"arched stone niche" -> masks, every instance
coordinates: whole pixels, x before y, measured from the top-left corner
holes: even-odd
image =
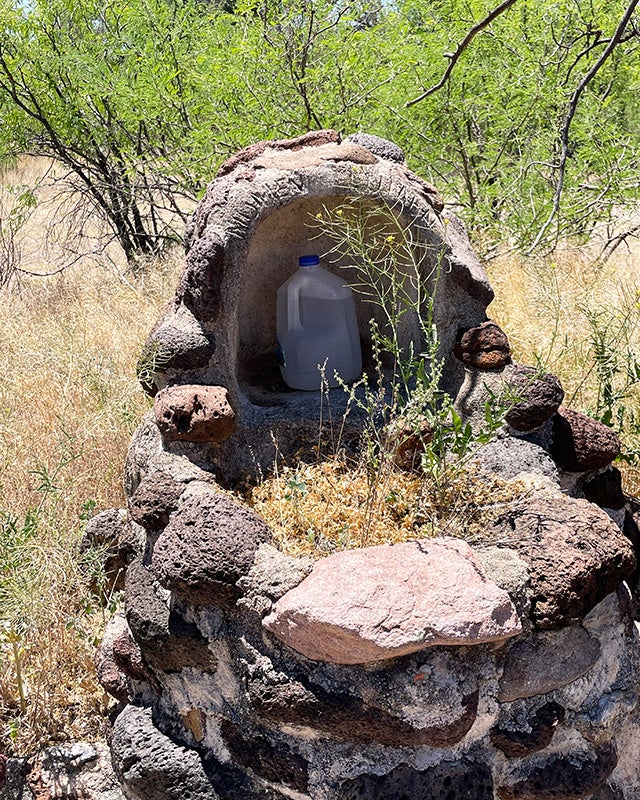
[[[201,202],[187,236],[188,259],[174,298],[150,337],[140,364],[141,379],[157,400],[133,436],[125,472],[127,511],[98,515],[90,524],[95,541],[117,540],[127,559],[123,615],[111,621],[96,664],[102,685],[123,704],[112,731],[111,752],[128,800],[445,800],[638,800],[640,753],[638,582],[639,504],[622,493],[619,473],[612,465],[621,443],[608,427],[562,406],[563,390],[557,378],[512,362],[506,334],[483,316],[492,292],[456,218],[446,215],[435,191],[408,170],[396,146],[363,134],[341,143],[337,134],[324,131],[286,142],[261,143],[229,159]],[[270,389],[247,367],[268,355],[274,323],[274,293],[307,243],[305,218],[346,196],[393,207],[414,229],[426,231],[443,257],[435,309],[447,384],[464,421],[482,415],[488,395],[508,387],[522,397],[507,414],[500,435],[477,453],[479,476],[526,481],[527,491],[506,502],[478,540],[436,537],[335,552],[312,559],[284,554],[268,524],[219,485],[273,463],[273,438],[291,453],[317,436],[319,400],[317,394]],[[344,392],[334,390],[334,411]]]
[[[290,141],[260,143],[244,150],[223,164],[196,211],[186,236],[187,261],[174,298],[147,341],[141,360],[141,379],[151,395],[168,386],[187,383],[225,387],[237,425],[233,438],[206,454],[213,464],[229,473],[248,469],[247,450],[262,468],[274,457],[269,444],[272,432],[285,422],[301,430],[318,428],[319,394],[289,391],[280,379],[274,353],[277,289],[297,268],[298,255],[330,251],[334,243],[318,226],[317,216],[348,201],[395,215],[425,256],[421,262],[422,279],[434,291],[436,327],[445,364],[443,387],[455,396],[465,376],[462,364],[452,356],[457,331],[478,325],[486,319],[486,308],[494,294],[459,220],[445,210],[436,190],[409,170],[400,149],[375,137],[357,135],[342,142],[335,131],[318,131]],[[355,292],[365,369],[371,368],[371,318],[383,323],[382,311]],[[418,321],[414,312],[404,316],[399,332],[403,346],[424,353]],[[342,260],[329,256],[322,264],[355,285],[360,279]],[[345,406],[346,394],[335,389],[331,399],[337,414]],[[437,286],[432,277],[437,267]]]

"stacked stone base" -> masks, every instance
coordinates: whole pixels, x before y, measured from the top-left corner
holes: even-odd
[[[413,800],[574,799],[592,797],[602,800],[639,798],[637,758],[640,750],[640,716],[637,711],[638,635],[632,616],[628,590],[622,585],[592,610],[580,625],[512,640],[506,644],[451,648],[434,647],[393,661],[348,667],[304,660],[263,635],[258,618],[218,614],[197,606],[174,606],[165,618],[167,643],[173,626],[190,632],[177,647],[154,648],[154,681],[130,680],[132,702],[117,716],[112,737],[113,760],[130,800],[313,798],[317,800],[382,800],[407,797]],[[204,648],[212,654],[208,670],[201,666]],[[146,649],[141,626],[135,632]],[[163,652],[167,665],[160,669]]]

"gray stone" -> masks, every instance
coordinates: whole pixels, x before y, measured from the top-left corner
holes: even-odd
[[[237,594],[236,581],[250,571],[258,546],[271,541],[272,535],[267,525],[255,512],[223,493],[214,491],[210,485],[196,482],[190,484],[181,497],[178,508],[155,544],[152,560],[152,566],[162,585],[177,593],[189,602],[206,605],[228,600]]]
[[[125,509],[110,509],[97,514],[87,522],[80,544],[80,552],[86,556],[91,550],[100,561],[100,576],[93,579],[93,589],[96,594],[108,597],[115,591],[120,591],[124,586],[124,577],[127,564],[135,554],[141,543],[132,529]]]
[[[36,760],[28,779],[29,787],[33,796],[39,800],[124,800],[124,796],[114,773],[108,748],[102,743],[94,745],[81,742],[70,743],[46,748]]]
[[[503,673],[499,683],[498,699],[503,702],[545,694],[573,682],[589,671],[598,660],[601,650],[599,641],[578,624],[558,631],[540,633],[529,639],[512,643],[506,651]]]
[[[490,476],[497,476],[505,480],[510,480],[523,473],[531,473],[545,476],[555,483],[558,483],[558,471],[555,464],[544,448],[538,444],[522,439],[507,435],[503,435],[479,448],[474,460],[483,474]]]
[[[135,430],[128,449],[125,463],[124,486],[127,497],[131,497],[137,488],[140,482],[148,470],[150,461],[163,452],[163,443],[161,434],[155,422],[153,411],[149,411]]]
[[[507,592],[512,601],[521,620],[528,619],[530,614],[532,594],[527,564],[512,550],[506,547],[488,546],[489,547],[473,548],[488,578],[501,588]]]
[[[578,622],[596,605],[634,571],[635,560],[631,544],[605,512],[585,500],[560,496],[533,498],[506,511],[488,530],[488,541],[494,539],[514,550],[527,565],[532,587],[532,620],[540,628],[556,628]]]
[[[362,132],[359,132],[345,137],[344,142],[352,142],[366,148],[378,157],[399,163],[404,163],[405,157],[403,150],[396,144],[383,138]]]
[[[171,605],[169,593],[156,584],[151,573],[139,560],[134,560],[127,570],[125,590],[125,613],[132,635],[140,647],[144,658],[152,667],[167,672],[179,671],[186,666],[194,666],[206,671],[214,671],[216,667],[216,659],[208,647],[208,643],[194,624],[186,622],[182,616]]]
[[[237,585],[246,595],[257,596],[264,596],[273,601],[280,599],[287,592],[296,586],[312,571],[314,562],[312,558],[287,556],[269,544],[263,543],[258,548],[255,554],[254,562],[248,573],[237,581]]]
[[[146,392],[154,396],[160,387],[158,376],[171,370],[190,370],[206,366],[214,350],[214,339],[212,335],[204,333],[200,324],[185,305],[180,305],[175,311],[171,308],[153,329],[144,345],[136,367],[138,378]]]
[[[271,614],[263,620],[263,626],[292,648],[308,658],[342,664],[353,664],[392,658],[439,644],[473,644],[507,639],[520,633],[521,626],[507,593],[488,580],[468,544],[460,540],[442,538],[338,552],[317,562],[311,575],[277,602]]]
[[[115,768],[124,783],[129,800],[218,800],[218,796],[207,777],[200,758],[196,752],[179,746],[157,729],[153,724],[151,710],[127,706],[116,719],[113,729],[111,749]]]

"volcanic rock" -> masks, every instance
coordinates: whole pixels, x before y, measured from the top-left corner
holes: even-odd
[[[560,468],[570,472],[594,471],[604,468],[614,460],[620,452],[621,444],[618,435],[607,426],[577,411],[561,407],[553,418],[551,455]]]
[[[222,442],[235,432],[235,414],[229,403],[226,389],[218,386],[183,385],[164,388],[156,397],[154,407],[156,423],[166,441]]]
[[[479,325],[459,332],[454,349],[455,356],[467,366],[482,369],[492,370],[501,368],[511,362],[510,346],[506,335],[495,322],[488,320]]]

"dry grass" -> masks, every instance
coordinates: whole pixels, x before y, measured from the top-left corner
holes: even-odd
[[[89,593],[90,565],[79,561],[78,544],[87,511],[95,504],[97,510],[123,505],[122,466],[131,433],[149,404],[135,380],[135,364],[141,345],[171,289],[176,264],[165,264],[134,285],[84,264],[52,279],[28,279],[3,294],[0,315],[3,343],[0,353],[0,461],[3,467],[0,476],[0,719],[5,735],[1,750],[24,752],[54,739],[93,735],[101,724],[102,694],[98,689],[92,664],[94,647],[104,616]]]
[[[596,258],[597,242],[591,247],[572,247],[566,244],[549,259],[527,260],[512,256],[490,262],[487,266],[496,297],[487,313],[503,327],[509,338],[516,361],[540,366],[559,377],[565,390],[565,404],[594,416],[600,416],[607,408],[602,386],[609,380],[613,391],[622,395],[613,402],[614,415],[611,423],[622,435],[625,450],[640,455],[640,382],[628,374],[640,360],[640,243],[631,241],[629,247],[621,246],[607,262],[601,262]],[[627,492],[640,495],[640,468],[633,464],[621,464]],[[599,362],[596,356],[596,343],[604,349]]]
[[[469,540],[481,538],[488,523],[503,510],[506,503],[523,496],[529,490],[522,482],[478,479],[471,470],[453,473],[445,487],[435,487],[426,476],[396,468],[390,457],[372,474],[364,461],[358,464],[349,463],[340,457],[331,457],[312,464],[302,462],[276,470],[275,474],[251,489],[245,498],[270,525],[280,548],[288,554],[318,557],[334,551],[441,535],[456,536]]]

